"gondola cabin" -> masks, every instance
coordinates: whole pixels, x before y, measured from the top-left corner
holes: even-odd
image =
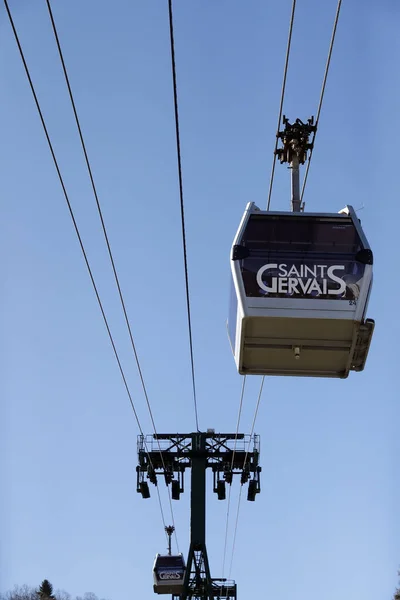
[[[336,214],[271,212],[259,210],[252,202],[247,207],[234,240],[231,255],[232,289],[230,311],[228,321],[228,332],[237,368],[240,374],[347,378],[350,370],[360,371],[364,368],[374,328],[374,321],[365,317],[372,284],[372,252],[353,208],[349,206]]]
[[[178,595],[183,592],[183,588],[185,572],[185,562],[182,554],[176,555],[163,555],[157,554],[153,568],[153,577],[154,583],[153,588],[155,593],[160,594],[167,594]]]

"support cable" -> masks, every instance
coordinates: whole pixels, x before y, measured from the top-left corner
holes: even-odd
[[[233,470],[234,458],[236,449],[237,439],[242,411],[243,401],[245,388],[246,378],[244,374],[239,407],[237,423],[234,445],[231,463],[231,471]],[[225,534],[224,547],[222,569],[222,578],[224,577],[225,565],[227,548],[228,530],[231,496],[231,492],[232,486],[230,485],[229,487],[227,509],[226,520]]]
[[[315,130],[307,166],[301,194],[301,201],[302,201],[311,161],[315,138],[321,112],[330,64],[340,12],[342,0],[338,0],[338,2],[333,29],[330,44],[320,96],[315,125]],[[280,125],[282,114],[285,89],[289,58],[292,33],[294,18],[296,0],[293,0],[287,49],[285,63],[283,83],[282,88],[278,122],[278,133]],[[241,486],[239,497],[236,519],[230,568],[228,578],[230,578],[235,547],[242,491]],[[274,152],[273,166],[271,175],[268,199],[267,210],[270,209],[271,196],[276,160],[276,153]],[[264,382],[265,377],[263,375],[253,422],[251,436],[253,432],[258,411]],[[248,449],[245,456],[244,466],[246,464],[249,448]],[[276,152],[279,139],[277,135],[275,147]]]
[[[49,15],[60,59],[69,96],[75,119],[83,152],[91,184],[101,224],[114,277],[130,340],[140,380],[154,432],[154,434],[157,434],[154,418],[137,351],[132,332],[131,326],[126,307],[112,251],[95,183],[91,166],[84,139],[68,74],[51,6],[50,0],[46,0]],[[170,489],[168,488],[168,493],[171,517],[174,528],[174,535],[179,553],[179,546],[176,531]],[[159,441],[158,442],[161,459],[165,470],[164,461]],[[157,487],[158,495],[159,491]]]
[[[279,137],[278,136],[281,122],[286,83],[288,68],[291,44],[292,35],[295,13],[296,4],[296,0],[293,0],[292,7],[290,22],[289,31],[286,54],[282,87],[278,120],[277,129],[276,140],[275,144],[273,161],[272,166],[269,189],[267,206],[267,210],[271,209],[270,208],[272,189],[275,171],[276,161],[277,156],[276,152],[279,141]]]
[[[304,178],[301,193],[300,200],[302,203],[307,180],[310,167],[311,160],[313,152],[315,139],[319,122],[325,90],[332,54],[340,12],[342,0],[338,0],[337,8],[335,18],[334,24],[331,37],[330,45],[324,75],[320,96],[317,112],[315,124],[315,130],[313,138]]]
[[[108,335],[128,397],[141,435],[144,437],[143,431],[133,400],[132,396],[112,334],[95,281],[81,236],[64,182],[52,144],[43,115],[30,74],[10,10],[7,0],[4,1],[5,6],[25,71],[41,122],[51,154],[53,161],[63,192],[78,240],[79,244],[96,297],[103,319]],[[164,527],[166,526],[165,519],[160,494],[157,487],[160,510]],[[146,446],[146,450],[151,464],[151,459]]]
[[[175,120],[176,140],[178,167],[179,185],[182,235],[183,251],[185,278],[186,294],[187,316],[188,321],[189,341],[191,365],[192,379],[193,396],[196,425],[198,432],[199,427],[197,401],[195,379],[194,358],[191,319],[188,270],[188,266],[186,242],[186,235],[184,209],[183,182],[182,171],[180,137],[178,105],[175,53],[173,22],[172,0],[168,0],[171,60],[173,83],[174,105]]]
[[[248,457],[251,440],[254,430],[259,408],[265,379],[265,375],[262,378],[255,411],[251,429],[249,445],[246,452],[245,459],[243,465],[244,469]],[[235,548],[240,508],[242,493],[243,486],[241,486],[239,495],[235,526],[234,533],[231,558],[228,579],[230,579],[231,575],[232,568]]]

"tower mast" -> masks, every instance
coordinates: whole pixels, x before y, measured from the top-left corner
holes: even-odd
[[[139,436],[138,444],[137,491],[145,498],[150,498],[150,493],[147,480],[156,485],[158,476],[163,475],[167,485],[171,485],[171,497],[177,501],[184,490],[184,473],[187,468],[191,468],[191,501],[190,542],[183,589],[183,593],[172,596],[173,600],[211,600],[217,599],[236,600],[236,583],[222,578],[212,578],[206,547],[206,469],[211,468],[213,472],[213,489],[220,501],[226,498],[226,484],[232,485],[233,475],[240,475],[241,485],[249,483],[247,500],[253,501],[260,490],[259,437],[242,434],[216,434],[212,428],[204,432],[197,432],[186,434],[156,434],[149,436]],[[171,552],[171,538],[174,528],[170,527],[165,529],[169,537],[169,555]],[[251,442],[254,447],[250,453]]]

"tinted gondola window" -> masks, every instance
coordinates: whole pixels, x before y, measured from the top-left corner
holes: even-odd
[[[355,255],[362,247],[358,234],[351,220],[346,218],[296,217],[252,215],[242,238],[242,245],[248,249],[250,255],[241,261],[242,276],[247,296],[296,298],[341,299],[356,303],[360,292],[365,265],[355,260]]]
[[[167,556],[158,556],[156,562],[156,568],[168,569],[172,568],[176,568],[183,569],[184,567],[184,562],[182,556],[165,555]]]
[[[242,239],[242,244],[251,249],[258,249],[274,251],[295,251],[355,254],[361,249],[361,243],[357,232],[351,220],[347,218],[300,217],[296,218],[283,216],[251,215]]]

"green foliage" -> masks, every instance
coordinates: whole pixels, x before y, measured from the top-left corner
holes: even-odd
[[[400,588],[397,588],[393,597],[393,600],[400,600]],[[398,576],[400,577],[400,569],[398,572]]]
[[[53,587],[50,582],[46,579],[44,579],[41,584],[37,594],[41,600],[55,600],[54,596],[53,595]]]

